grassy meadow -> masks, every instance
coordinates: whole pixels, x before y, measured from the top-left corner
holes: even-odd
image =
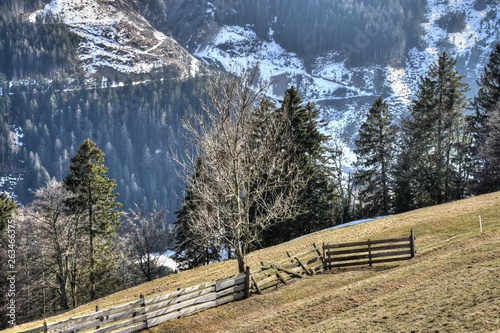
[[[319,246],[324,242],[335,243],[408,236],[412,228],[415,232],[417,255],[413,260],[391,264],[335,270],[299,280],[262,295],[255,295],[245,300],[205,311],[157,326],[147,332],[204,332],[442,332],[500,332],[500,192],[497,192],[392,216],[352,226],[322,231],[274,247],[253,252],[248,257],[248,264],[254,271],[259,268],[262,262],[271,263],[287,257],[286,251],[292,254],[311,249],[313,243]],[[209,281],[227,277],[237,273],[237,261],[226,261],[176,274],[119,292],[46,320],[53,322],[94,311],[97,304],[101,310],[136,299],[142,294],[146,297],[165,293]],[[2,331],[8,333],[40,325],[38,321]],[[482,222],[482,234],[480,230],[480,218]]]

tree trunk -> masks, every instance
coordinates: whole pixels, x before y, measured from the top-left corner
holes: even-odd
[[[246,268],[245,265],[245,253],[244,249],[241,248],[241,245],[237,244],[239,245],[235,246],[235,254],[237,261],[238,265],[238,269],[239,273],[244,273]]]

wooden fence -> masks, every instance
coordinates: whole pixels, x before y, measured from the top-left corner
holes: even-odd
[[[251,274],[253,292],[261,293],[270,288],[275,287],[281,284],[286,284],[294,278],[302,278],[307,275],[313,275],[324,270],[324,263],[322,255],[318,248],[314,244],[314,249],[309,250],[293,256],[287,253],[288,254],[288,258],[272,264],[268,264],[262,263],[262,267],[257,271]]]
[[[156,326],[164,322],[206,309],[218,306],[248,297],[250,289],[249,268],[246,272],[230,278],[211,282],[180,290],[168,294],[146,299],[142,297],[138,300],[130,303],[109,309],[100,310],[90,314],[68,319],[61,322],[47,324],[18,333],[67,333],[82,332],[103,333],[107,332],[122,333],[129,333]]]
[[[415,242],[414,233],[412,229],[409,237],[378,240],[370,240],[359,242],[336,244],[330,244],[328,243],[323,245],[323,254],[325,261],[326,268],[328,269],[361,265],[367,265],[371,266],[374,264],[391,262],[411,259],[415,257]]]
[[[146,299],[141,296],[139,300],[109,309],[99,310],[91,314],[81,316],[54,323],[45,323],[41,326],[19,332],[20,333],[74,333],[78,332],[105,333],[130,333],[153,327],[167,321],[200,311],[249,297],[251,292],[260,293],[280,285],[287,285],[292,279],[313,275],[330,268],[380,263],[411,259],[416,255],[413,229],[409,237],[340,244],[323,244],[323,253],[314,245],[313,249],[292,256],[287,252],[288,258],[282,260],[272,264],[263,263],[260,269],[251,273],[248,266],[246,272],[232,277],[207,283],[173,292],[168,294]]]

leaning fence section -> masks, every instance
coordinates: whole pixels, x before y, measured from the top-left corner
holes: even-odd
[[[327,243],[323,244],[323,254],[325,261],[325,265],[327,269],[337,268],[361,265],[369,265],[399,261],[408,260],[415,257],[415,239],[413,229],[409,237],[375,240],[370,240],[359,242],[333,244]]]
[[[130,333],[153,327],[167,321],[200,311],[242,299],[248,297],[250,288],[249,269],[247,272],[228,278],[198,285],[193,287],[178,290],[168,294],[146,299],[142,297],[136,301],[109,309],[99,310],[91,314],[81,316],[55,323],[45,323],[41,326],[20,332],[21,333],[71,333],[78,332],[101,333]]]
[[[313,275],[324,270],[324,262],[320,251],[315,245],[313,249],[294,255],[288,254],[288,258],[282,260],[272,264],[263,263],[261,268],[251,274],[253,292],[261,293],[271,288],[288,284],[291,280],[309,275]]]

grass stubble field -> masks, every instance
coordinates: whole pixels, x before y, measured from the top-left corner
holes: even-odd
[[[261,295],[254,295],[248,299],[205,311],[168,322],[148,330],[149,333],[240,332],[464,332],[500,332],[500,192],[499,192],[396,215],[357,225],[319,232],[278,246],[253,252],[248,257],[248,263],[253,270],[258,270],[261,261],[272,263],[286,257],[286,251],[292,254],[311,249],[313,243],[321,246],[323,242],[335,243],[408,236],[411,229],[415,230],[417,258],[399,263],[344,269],[337,269],[310,277],[296,280],[291,284]],[[55,322],[69,317],[92,312],[96,305],[103,309],[137,299],[141,293],[147,297],[230,276],[237,273],[236,261],[226,261],[176,274],[116,293],[53,318],[48,318],[47,322]],[[36,326],[38,321],[3,331],[9,333]],[[479,215],[482,221],[484,233],[480,234]]]

